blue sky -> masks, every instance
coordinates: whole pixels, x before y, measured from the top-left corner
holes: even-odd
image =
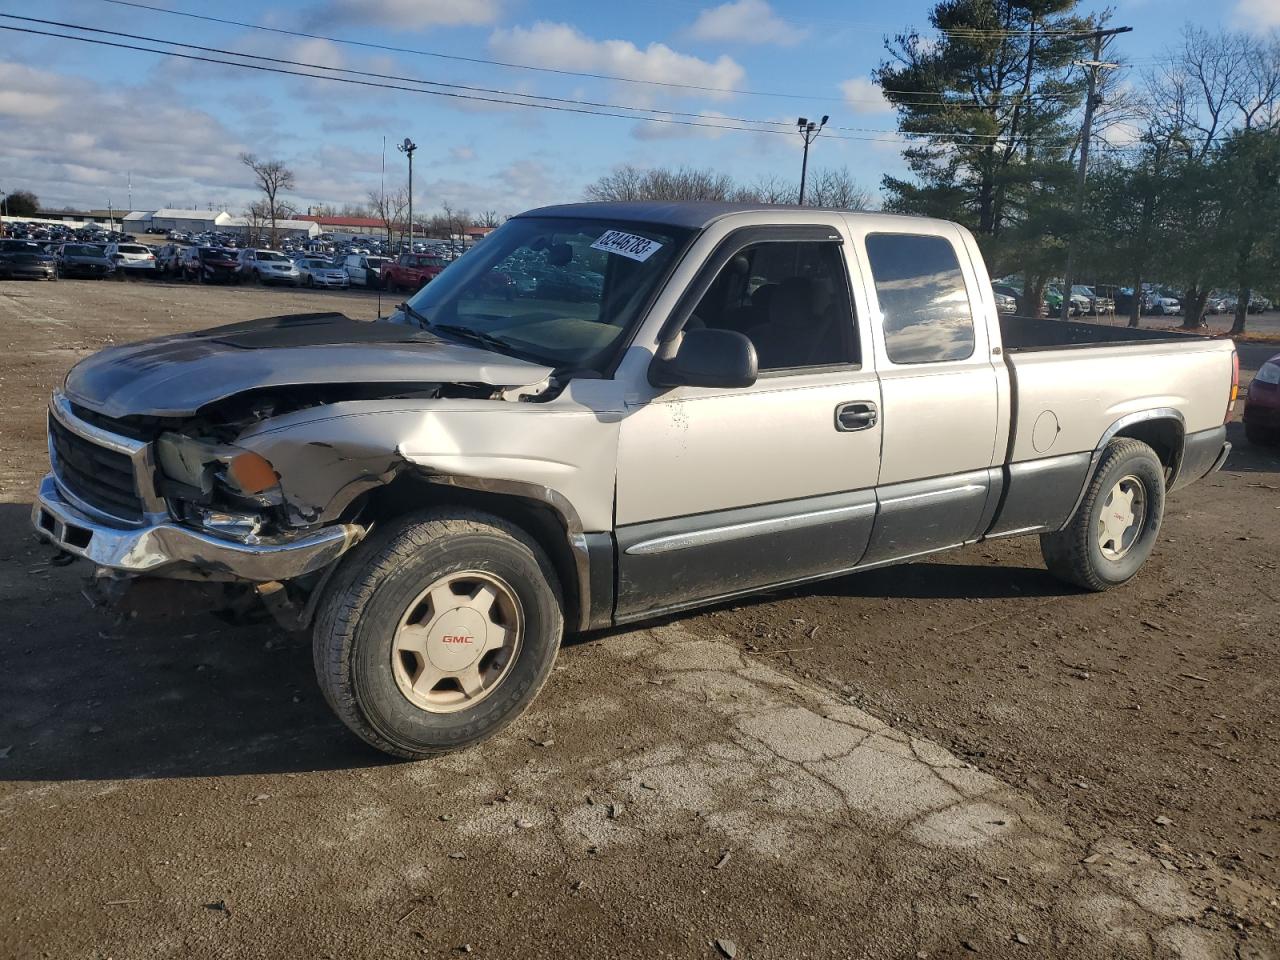
[[[380,183],[384,136],[388,187],[404,183],[405,162],[392,145],[407,136],[416,140],[415,209],[432,210],[443,205],[510,214],[537,204],[579,199],[585,185],[617,164],[709,166],[746,181],[765,174],[798,175],[800,138],[559,113],[263,73],[4,31],[0,35],[0,190],[33,189],[48,206],[126,206],[131,174],[133,208],[218,205],[238,213],[253,196],[247,173],[235,159],[243,150],[287,161],[299,175],[294,204],[361,202]],[[895,124],[867,80],[883,54],[884,37],[908,26],[926,27],[927,2],[903,0],[894,4],[821,0],[734,0],[721,4],[696,0],[548,0],[219,0],[147,0],[154,5],[342,39],[564,70],[774,94],[769,96],[717,93],[470,63],[286,36],[90,0],[0,0],[0,11],[334,67],[516,92],[689,113],[716,124],[723,116],[778,121],[828,113],[847,139],[823,136],[810,156],[813,166],[844,166],[873,191],[885,173],[903,173],[899,143],[886,134]],[[1135,27],[1115,51],[1134,62],[1134,76],[1176,41],[1184,24],[1262,31],[1280,26],[1280,0],[1113,0],[1113,23]],[[66,29],[26,23],[16,25],[65,33]],[[1103,5],[1081,3],[1082,14]]]

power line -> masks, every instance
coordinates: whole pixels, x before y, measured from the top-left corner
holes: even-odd
[[[230,66],[462,99],[656,122],[775,134],[788,132],[792,124],[788,122],[735,117],[708,117],[704,114],[636,107],[592,101],[552,97],[377,73],[234,51],[57,21],[1,13],[2,18],[173,46],[245,60],[262,60],[276,67],[215,58],[10,26],[0,24],[3,29]],[[1003,137],[994,134],[894,131],[877,128],[841,127],[841,131],[887,135],[879,137],[832,137],[832,139],[895,142],[892,138],[947,138],[953,140],[999,141]],[[423,89],[285,69],[280,66],[351,74],[362,77],[447,88],[442,90]],[[762,129],[768,127],[785,127],[789,129]],[[450,91],[465,90],[466,94]]]
[[[335,37],[253,23],[157,6],[133,0],[101,0],[101,2],[204,21],[306,39],[318,40],[382,51],[414,55],[482,65],[642,85],[691,90],[702,92],[790,99],[813,99],[839,101],[845,99],[840,97],[818,97],[802,94],[744,90],[711,86],[636,78],[613,74],[580,71],[484,58]]]
[[[570,70],[494,59],[474,57],[351,39],[263,25],[239,20],[162,7],[135,0],[99,0],[105,3],[214,23],[305,39],[320,40],[336,44],[490,66],[609,81],[718,94],[831,102],[878,102],[878,98],[860,98],[749,90],[628,77],[623,75]],[[891,91],[900,95],[941,98],[946,96],[935,91]],[[968,106],[955,100],[955,105]]]

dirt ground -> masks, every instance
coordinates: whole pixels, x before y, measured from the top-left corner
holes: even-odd
[[[31,493],[46,468],[43,402],[74,361],[107,344],[265,315],[333,309],[370,319],[377,309],[370,295],[67,280],[54,284],[0,282],[0,889],[0,957],[777,957],[1280,957],[1280,733],[1276,660],[1280,652],[1280,452],[1249,449],[1233,424],[1234,451],[1223,473],[1171,496],[1157,554],[1133,583],[1105,595],[1080,595],[1047,577],[1034,541],[1001,542],[643,627],[589,635],[567,643],[548,689],[526,717],[484,748],[436,762],[394,764],[358,744],[327,711],[314,684],[307,641],[266,627],[231,626],[169,595],[168,614],[123,622],[83,602],[83,564],[57,568],[28,534]],[[1240,346],[1245,381],[1279,344]]]

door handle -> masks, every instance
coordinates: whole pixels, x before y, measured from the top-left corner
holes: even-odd
[[[837,406],[835,410],[835,426],[838,432],[851,432],[869,429],[877,425],[878,421],[878,411],[876,405],[870,402],[847,402]]]

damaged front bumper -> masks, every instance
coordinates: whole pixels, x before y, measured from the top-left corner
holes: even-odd
[[[289,580],[327,567],[364,536],[365,528],[354,524],[336,524],[294,539],[250,544],[217,537],[192,528],[167,521],[132,527],[108,526],[69,503],[62,495],[52,473],[43,478],[31,517],[37,534],[66,552],[87,559],[98,566],[125,575],[144,575],[204,580],[264,582]]]

